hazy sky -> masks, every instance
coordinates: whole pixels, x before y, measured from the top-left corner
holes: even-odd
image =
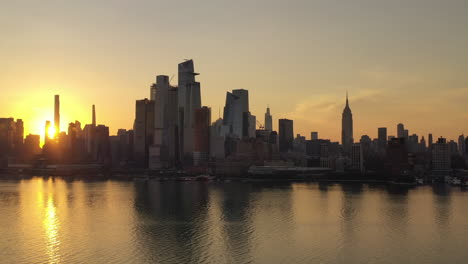
[[[299,1],[253,0],[220,1],[216,0],[181,1],[63,0],[3,1],[0,10],[0,117],[24,118],[27,132],[42,134],[45,119],[53,120],[53,94],[61,94],[62,130],[66,130],[67,123],[78,119],[84,124],[91,122],[91,105],[96,103],[98,122],[110,126],[112,135],[120,128],[131,129],[134,118],[135,100],[149,97],[149,88],[158,74],[175,75],[172,82],[177,84],[177,64],[185,59],[193,58],[202,88],[202,104],[212,106],[213,120],[218,119],[218,109],[224,106],[226,91],[240,88],[249,89],[251,111],[262,124],[266,106],[270,105],[276,129],[278,117],[294,119],[295,132],[310,137],[310,131],[318,131],[321,138],[341,139],[341,115],[348,89],[354,120],[355,141],[364,133],[376,138],[377,127],[388,126],[390,135],[396,134],[396,123],[403,122],[411,133],[443,135],[453,139],[462,133],[468,134],[468,1],[448,0],[341,0]]]

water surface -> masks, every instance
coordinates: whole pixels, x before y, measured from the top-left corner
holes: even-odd
[[[91,181],[34,178],[20,181],[0,181],[0,263],[468,263],[468,193],[459,188],[426,186],[407,190],[393,190],[383,186],[308,184],[274,184],[174,182]]]

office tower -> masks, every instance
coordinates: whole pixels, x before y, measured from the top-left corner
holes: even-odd
[[[149,167],[151,169],[157,169],[164,168],[175,165],[178,159],[178,120],[178,89],[170,85],[168,76],[162,75],[156,76],[156,83],[151,86],[151,91],[154,98],[154,118],[154,139],[153,144],[150,148]]]
[[[293,127],[293,120],[285,119],[279,119],[279,151],[284,153],[289,151],[293,149],[294,134]]]
[[[229,135],[230,131],[230,127],[223,124],[223,120],[220,118],[217,120],[211,125],[210,130],[210,157],[218,160],[226,158],[225,157],[225,140],[227,135]]]
[[[94,103],[92,106],[92,125],[95,126],[96,126],[96,111]]]
[[[15,126],[15,133],[14,142],[16,153],[17,155],[21,155],[21,151],[23,146],[24,132],[24,124],[22,120],[23,119],[17,119]]]
[[[7,156],[12,155],[15,150],[16,132],[16,124],[13,118],[0,118],[0,157],[3,156]],[[1,164],[1,159],[0,162]]]
[[[404,125],[401,123],[400,122],[397,126],[397,137],[400,138],[404,138]]]
[[[429,134],[428,135],[428,148],[431,149],[433,144],[433,137],[431,133]]]
[[[109,131],[109,127],[108,127],[104,125],[97,125],[95,129],[96,153],[95,158],[95,160],[99,163],[104,164],[110,164],[111,160],[110,153],[110,144]]]
[[[363,150],[360,143],[354,143],[351,148],[351,169],[356,171],[359,170],[362,174],[364,171],[364,165]]]
[[[405,138],[405,140],[408,140],[409,136],[409,130],[407,129],[405,129],[403,134],[403,138]]]
[[[156,83],[151,86],[151,100],[154,100],[154,118],[155,116],[154,125],[154,137],[153,144],[150,148],[150,160],[149,169],[158,169],[167,166],[168,153],[167,140],[166,129],[167,125],[167,121],[168,95],[170,87],[169,82],[169,77],[164,75],[160,75],[156,77]]]
[[[255,138],[256,136],[256,116],[252,115],[249,112],[248,115],[248,133],[247,133],[249,138]]]
[[[268,106],[265,114],[265,128],[264,126],[265,130],[272,132],[271,131],[273,130],[272,125],[272,115],[270,113],[270,109]]]
[[[28,135],[27,135],[24,141],[24,157],[25,161],[30,161],[35,155],[39,155],[41,153],[40,142],[40,136],[38,135],[34,135],[30,134]]]
[[[400,137],[396,137],[398,138],[393,138],[389,140],[387,145],[386,160],[385,167],[387,172],[394,176],[398,177],[402,175],[406,175],[409,169],[408,153],[404,138]]]
[[[209,160],[210,140],[210,135],[211,113],[211,108],[205,107],[200,108],[195,110],[195,127],[194,131],[195,135],[194,142],[194,154],[193,152],[194,165],[197,166],[205,164]]]
[[[256,125],[257,124],[253,124],[254,120],[253,116],[249,113],[248,96],[248,91],[243,89],[236,89],[231,92],[227,92],[226,97],[226,103],[224,108],[223,117],[223,125],[230,127],[230,137],[240,139],[246,137],[256,137],[251,133]]]
[[[448,175],[448,171],[449,171],[451,167],[450,162],[450,153],[449,146],[447,143],[445,138],[440,137],[437,141],[437,142],[432,145],[432,169],[436,171],[440,171],[442,175],[440,176],[443,176]]]
[[[150,100],[154,100],[156,99],[157,85],[156,87],[157,83],[157,82],[153,84],[152,84],[150,88]]]
[[[49,134],[51,122],[48,119],[45,123],[45,132],[44,139],[45,137],[44,144],[47,144],[48,143],[50,139],[50,135]]]
[[[385,148],[387,141],[387,128],[385,127],[380,127],[382,128],[378,128],[378,137],[379,147],[381,148]]]
[[[350,153],[353,142],[353,121],[351,109],[350,110],[348,99],[348,94],[346,94],[346,105],[343,111],[342,118],[342,142],[344,153],[349,155]]]
[[[465,154],[466,150],[465,138],[463,134],[459,136],[458,141],[459,154],[462,156]]]
[[[154,123],[155,119],[154,114],[155,107],[153,101],[146,99],[141,100],[137,100],[136,103],[135,117],[133,129],[134,131],[134,158],[138,167],[147,167],[149,163],[149,146],[153,144],[154,136]]]
[[[179,147],[182,162],[188,165],[191,163],[193,151],[194,127],[194,115],[195,109],[201,108],[200,83],[195,81],[195,76],[199,74],[194,72],[194,65],[192,60],[188,60],[178,65],[178,95],[179,117],[178,121],[179,123]]]
[[[451,140],[447,143],[449,147],[449,152],[451,156],[458,154],[458,144],[453,140]]]
[[[54,119],[55,135],[53,136],[57,136],[60,132],[60,102],[59,95],[55,95],[55,104],[54,115]]]
[[[426,141],[424,137],[425,136],[423,136],[420,142],[419,147],[419,151],[417,152],[425,152],[426,150]]]
[[[318,132],[311,132],[311,140],[318,140]]]

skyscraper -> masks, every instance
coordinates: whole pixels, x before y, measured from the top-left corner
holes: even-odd
[[[397,137],[400,138],[404,138],[404,125],[401,123],[400,122],[397,126]]]
[[[279,151],[282,152],[287,152],[293,148],[294,135],[293,126],[293,120],[285,119],[279,119]]]
[[[45,131],[44,140],[44,144],[47,144],[49,141],[50,139],[49,135],[50,137],[49,133],[50,127],[50,122],[48,119],[45,123]]]
[[[211,114],[211,108],[204,106],[206,107],[199,108],[195,110],[195,126],[194,133],[195,131],[194,146],[194,151],[193,155],[194,159],[194,166],[202,165],[209,160],[210,140],[210,136]]]
[[[272,128],[272,115],[270,113],[270,109],[268,106],[265,114],[265,130],[270,131],[274,130]]]
[[[387,140],[387,128],[385,127],[380,127],[382,128],[378,128],[378,139],[379,145],[381,148],[386,146]]]
[[[54,119],[55,135],[53,136],[57,136],[60,132],[60,102],[59,95],[55,95],[55,104],[54,115]]]
[[[318,140],[318,132],[311,132],[311,140]]]
[[[432,170],[434,171],[438,171],[438,176],[447,176],[450,169],[450,153],[449,146],[446,141],[446,139],[441,137],[442,138],[439,138],[437,142],[433,144],[432,155]]]
[[[155,108],[154,105],[154,101],[144,99],[142,100],[137,100],[136,103],[135,119],[133,128],[134,132],[134,157],[136,162],[138,166],[143,167],[147,167],[149,163],[149,146],[153,144],[154,136],[154,120],[155,122],[154,113]]]
[[[251,115],[249,111],[249,107],[248,90],[242,89],[236,89],[231,92],[227,92],[226,97],[226,104],[224,108],[223,120],[223,124],[229,127],[231,137],[240,139],[246,137],[255,137],[255,133],[256,121],[255,117]]]
[[[465,138],[463,134],[459,136],[458,141],[459,154],[462,156],[464,155],[466,151]]]
[[[92,106],[92,125],[95,126],[96,126],[96,111],[94,103]]]
[[[195,109],[201,108],[201,104],[200,83],[195,81],[195,76],[199,74],[194,72],[194,67],[193,60],[188,60],[178,65],[178,87],[179,125],[179,141],[180,155],[182,156],[181,161],[185,163],[191,163],[193,151],[194,129],[194,117]]]
[[[154,140],[153,144],[150,148],[150,160],[149,169],[155,169],[164,168],[170,166],[174,166],[179,157],[176,157],[178,152],[177,148],[178,136],[177,132],[178,107],[177,98],[178,89],[170,85],[169,80],[169,76],[163,75],[156,76],[156,83],[151,86],[151,95],[154,99],[154,130]]]
[[[433,136],[430,132],[430,134],[428,134],[428,148],[431,149],[433,144]]]
[[[348,94],[346,94],[346,105],[343,111],[342,118],[342,141],[343,149],[346,154],[350,154],[352,145],[353,145],[353,121],[351,109],[350,110],[348,99]]]

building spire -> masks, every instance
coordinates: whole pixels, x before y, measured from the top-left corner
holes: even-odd
[[[348,98],[348,91],[346,91],[346,107],[349,107]]]
[[[93,103],[92,108],[92,125],[95,126],[96,126],[96,115],[95,106]]]

